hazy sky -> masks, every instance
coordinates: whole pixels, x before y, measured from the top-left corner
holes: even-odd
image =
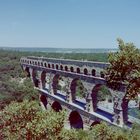
[[[19,47],[52,47],[75,48],[117,48],[116,38],[120,37],[127,42],[133,42],[136,46],[140,48],[140,0],[0,0],[0,46]]]

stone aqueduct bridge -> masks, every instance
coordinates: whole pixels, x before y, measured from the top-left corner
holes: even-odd
[[[27,72],[27,76],[31,78],[35,86],[40,92],[40,100],[46,109],[51,105],[52,108],[57,111],[61,110],[63,108],[67,109],[69,113],[69,120],[71,127],[78,128],[83,128],[86,122],[89,125],[98,123],[102,120],[115,125],[122,127],[132,123],[132,120],[128,119],[127,112],[122,109],[122,104],[123,98],[125,94],[125,88],[123,87],[118,91],[113,91],[112,89],[108,88],[111,94],[112,98],[112,108],[107,109],[103,106],[98,106],[97,96],[98,92],[102,86],[102,85],[106,85],[106,80],[105,82],[104,76],[101,70],[105,69],[109,64],[107,63],[95,62],[85,61],[69,60],[40,57],[35,57],[31,56],[29,57],[22,57],[20,61],[22,68]],[[77,83],[76,85],[77,80],[81,81],[86,93],[85,99],[79,99],[76,95],[76,89]],[[60,80],[62,85],[64,85],[64,91],[60,91],[58,88],[58,84]]]

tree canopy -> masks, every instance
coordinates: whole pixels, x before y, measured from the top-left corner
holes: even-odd
[[[138,95],[139,92],[140,94],[140,50],[136,48],[136,46],[132,43],[123,43],[125,42],[121,39],[117,39],[119,47],[119,49],[118,51],[114,53],[110,53],[108,58],[110,65],[106,71],[107,76],[106,78],[109,85],[110,86],[113,88],[119,88],[118,85],[123,84],[127,85],[126,86],[126,99],[135,99]]]

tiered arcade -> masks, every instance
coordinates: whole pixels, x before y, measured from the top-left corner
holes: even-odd
[[[31,57],[22,57],[20,61],[22,67],[26,72],[28,77],[32,77],[31,78],[36,88],[41,92],[40,96],[40,100],[46,109],[50,106],[57,111],[61,110],[64,108],[70,111],[69,117],[70,125],[75,128],[84,128],[84,122],[88,123],[89,125],[94,124],[103,120],[114,125],[123,126],[133,121],[129,119],[127,112],[122,107],[123,102],[123,98],[125,95],[125,87],[122,85],[119,91],[115,91],[108,87],[105,80],[103,70],[110,64],[108,63],[97,62],[85,61],[59,59],[40,57],[29,56]],[[107,87],[111,94],[112,98],[111,97],[112,107],[110,108],[106,108],[103,106],[98,106],[98,99],[97,99],[100,89],[103,85]],[[80,99],[76,95],[77,85],[77,81],[81,81],[84,91],[84,95],[85,95],[84,99]]]

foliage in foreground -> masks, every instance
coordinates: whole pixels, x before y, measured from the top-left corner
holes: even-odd
[[[41,140],[45,139],[50,140],[139,140],[140,138],[140,126],[136,125],[133,129],[128,131],[108,125],[104,123],[99,124],[95,126],[90,130],[78,130],[74,129],[68,130],[64,128],[64,122],[66,114],[64,111],[58,112],[54,112],[53,110],[47,111],[42,110],[38,103],[36,101],[32,101],[24,100],[24,101],[20,103],[14,102],[4,108],[0,113],[0,132],[1,136],[0,138],[6,140],[17,140],[21,139],[26,140],[40,139]]]
[[[53,111],[43,111],[36,101],[28,102],[30,101],[26,100],[21,103],[13,102],[8,106],[6,106],[4,110],[0,112],[0,116],[1,120],[0,121],[0,126],[3,140],[4,139],[10,139],[14,140],[23,139],[29,139],[27,140],[34,139],[44,139],[53,138],[53,136],[58,136],[64,124],[63,121],[64,123],[65,114],[63,111],[59,113],[57,113]]]

